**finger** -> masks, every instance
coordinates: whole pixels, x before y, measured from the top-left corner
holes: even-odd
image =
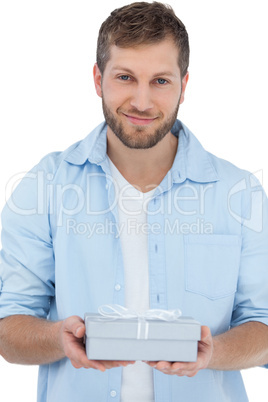
[[[201,341],[205,342],[209,340],[210,342],[211,336],[211,332],[209,328],[210,327],[205,326],[201,326]]]
[[[177,370],[179,371],[172,373],[174,374],[181,377],[183,376],[192,377],[196,375],[198,371],[191,371]]]
[[[201,339],[198,343],[198,360],[199,368],[205,368],[207,367],[212,356],[213,350],[213,341],[211,333],[209,328],[205,326],[201,326]]]
[[[174,371],[178,370],[187,371],[192,371],[197,369],[197,362],[176,362],[172,364],[170,369]]]
[[[184,376],[191,377],[195,376],[199,371],[200,370],[193,370],[189,371],[185,371],[183,372]]]
[[[85,368],[90,368],[101,369],[101,371],[104,371],[105,367],[100,363],[100,364],[96,361],[90,360],[88,359],[84,349],[83,345],[79,344],[73,344],[72,347],[67,350],[67,355],[71,361],[73,366],[76,368],[84,367]]]
[[[124,366],[125,367],[129,365],[132,365],[136,363],[136,361],[119,361],[120,365],[120,366]]]
[[[182,376],[192,377],[197,374],[198,370],[187,370],[179,368],[180,369],[170,370],[172,369],[167,369],[159,370],[165,374],[172,375],[176,375],[181,377]]]
[[[155,368],[161,371],[164,370],[170,370],[170,369],[172,365],[172,363],[165,361],[160,361],[156,363],[154,367]]]
[[[85,334],[85,327],[84,322],[81,317],[77,316],[72,316],[65,320],[64,331],[72,333],[75,337],[79,338],[82,338]]]
[[[65,343],[64,341],[65,346],[64,348],[66,356],[70,359],[74,367],[78,368],[82,367],[87,368],[94,368],[99,369],[104,372],[105,368],[102,364],[100,364],[96,361],[89,360],[87,357],[84,345],[81,341],[81,340],[75,338],[72,333],[67,333],[65,339]]]
[[[109,369],[117,367],[124,366],[124,367],[130,364],[134,364],[136,362],[134,361],[106,361],[88,360],[84,355],[83,350],[82,353],[77,353],[75,357],[71,359],[72,365],[76,368],[82,368],[80,367],[87,368],[91,368],[99,370],[103,372],[107,369]]]
[[[75,330],[75,331],[74,335],[78,338],[83,338],[85,335],[86,330],[85,325],[79,325]]]
[[[194,371],[192,372],[186,375],[189,377],[194,377],[198,372],[199,371]]]
[[[178,375],[184,375],[189,376],[198,371],[198,368],[196,364],[192,364],[190,363],[188,364],[174,363],[171,368],[170,371],[175,374]]]
[[[106,368],[111,368],[118,367],[122,366],[125,367],[131,364],[133,364],[136,362],[134,361],[101,361],[101,362],[105,367]]]
[[[69,358],[71,361],[72,365],[76,368],[92,368],[103,372],[109,367],[105,367],[105,366],[102,361],[90,360],[88,359],[86,353],[83,351],[85,350],[76,350],[78,351],[71,356],[69,356]]]
[[[102,363],[106,369],[109,369],[123,366],[125,365],[118,361],[102,361]]]
[[[155,368],[157,364],[157,361],[142,361],[145,363],[150,366],[150,367]]]

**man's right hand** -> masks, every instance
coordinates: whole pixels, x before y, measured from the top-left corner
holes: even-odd
[[[99,370],[103,372],[107,369],[116,367],[125,366],[135,363],[134,361],[106,361],[88,360],[85,350],[84,340],[85,332],[86,331],[84,321],[80,317],[76,316],[72,316],[62,321],[60,335],[62,348],[66,357],[68,357],[75,368],[91,368]]]

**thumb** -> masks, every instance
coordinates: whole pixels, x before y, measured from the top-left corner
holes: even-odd
[[[201,329],[201,341],[206,342],[206,341],[210,341],[211,339],[211,333],[210,328],[206,326],[202,326]]]
[[[85,328],[84,321],[78,316],[71,316],[66,320],[65,325],[67,332],[71,332],[74,336],[78,338],[82,338],[85,334]]]
[[[73,332],[76,337],[78,338],[82,338],[85,334],[85,325],[80,323],[79,325],[78,323],[78,325],[74,332]]]

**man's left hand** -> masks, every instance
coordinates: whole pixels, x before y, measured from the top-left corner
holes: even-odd
[[[164,361],[154,362],[145,362],[150,366],[166,374],[173,375],[193,377],[199,372],[197,371],[207,368],[212,356],[213,350],[213,342],[211,333],[209,328],[205,326],[201,326],[201,339],[198,343],[198,354],[196,362],[168,362]]]

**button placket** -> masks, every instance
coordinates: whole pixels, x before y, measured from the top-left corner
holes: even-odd
[[[160,211],[158,212],[160,200],[158,195],[149,206],[148,220],[151,228],[154,224],[161,229],[157,232],[153,231],[149,233],[148,241],[149,251],[149,260],[150,300],[150,304],[151,308],[167,308],[166,281],[165,256],[165,241],[164,237],[165,221],[165,215]]]
[[[121,285],[120,284],[116,284],[115,286],[115,290],[118,291],[122,290],[121,289]]]

